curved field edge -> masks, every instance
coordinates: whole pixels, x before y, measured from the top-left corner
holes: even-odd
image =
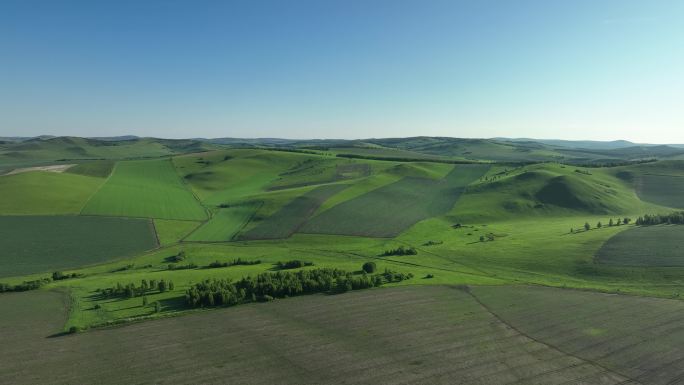
[[[599,250],[595,259],[601,264],[637,267],[684,267],[684,254],[681,247],[684,236],[684,225],[659,225],[630,228],[626,231],[619,233],[607,240]]]

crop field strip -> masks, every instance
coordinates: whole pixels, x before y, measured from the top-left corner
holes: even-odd
[[[483,165],[457,165],[443,180],[433,180],[424,178],[406,177],[398,181],[371,191],[363,195],[341,203],[325,211],[308,221],[301,229],[302,233],[348,235],[374,237],[391,237],[395,236],[421,220],[446,213],[456,202],[467,185],[476,180],[486,172],[489,166]]]
[[[241,230],[254,214],[261,204],[260,202],[253,202],[219,209],[214,213],[212,218],[183,239],[183,241],[200,242],[224,242],[231,241]]]
[[[598,252],[596,259],[599,263],[611,265],[638,267],[684,267],[684,253],[681,247],[682,239],[684,239],[684,225],[658,225],[657,226],[635,227],[617,234],[606,241]]]
[[[474,287],[472,292],[504,320],[534,338],[539,339],[563,351],[601,364],[644,384],[671,384],[684,382],[684,327],[680,324],[684,314],[684,303],[674,300],[634,297],[567,290],[544,288],[516,287],[505,290],[493,287]]]
[[[15,335],[7,341],[6,358],[0,361],[0,371],[7,380],[16,385],[49,382],[55,384],[94,383],[102,384],[151,382],[186,384],[223,382],[256,384],[279,383],[307,384],[339,382],[352,383],[539,384],[589,383],[594,384],[636,384],[628,379],[529,339],[499,321],[464,291],[452,287],[428,286],[371,290],[335,296],[318,295],[202,313],[57,338],[44,338],[58,330],[56,322],[42,326],[17,327],[20,317],[2,321],[5,330],[15,330]],[[40,311],[36,301],[43,300],[32,296],[43,292],[21,293],[24,301],[13,301],[12,305],[38,311],[38,319],[50,320],[57,312]],[[79,362],[79,366],[88,369],[75,374],[68,362]],[[0,308],[6,306],[8,297],[0,298]]]
[[[82,214],[171,219],[204,220],[207,216],[204,208],[181,181],[171,161],[167,159],[161,160],[131,161],[118,162],[108,180],[88,202],[82,210]]]
[[[110,261],[115,259],[134,255],[157,247],[156,235],[150,220],[127,218],[90,216],[0,216],[0,247],[3,251],[0,255],[0,277],[7,277],[79,267]]]
[[[284,206],[278,211],[260,222],[253,228],[238,236],[241,239],[247,240],[264,239],[279,239],[286,238],[295,233],[318,208],[324,202],[329,198],[347,187],[348,185],[336,184],[317,187],[295,198],[289,203]]]
[[[684,208],[684,176],[680,175],[645,174],[636,177],[636,191],[640,198],[646,201],[672,208]]]

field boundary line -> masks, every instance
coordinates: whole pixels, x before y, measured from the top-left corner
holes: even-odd
[[[644,385],[644,384],[629,376],[607,367],[595,361],[575,355],[575,354],[564,351],[560,348],[531,336],[506,321],[496,313],[487,305],[479,299],[476,295],[471,292],[470,288],[466,286],[465,288],[461,288],[455,287],[456,290],[462,290],[470,296],[486,311],[492,315],[495,319],[522,336],[559,352],[567,356],[572,357],[582,362],[585,362],[597,367],[605,371],[626,379],[626,380],[621,383],[628,383],[632,382],[636,384]]]
[[[118,159],[114,164],[111,171],[107,177],[86,201],[81,207],[77,215],[83,215],[83,211],[95,195],[101,190],[104,185],[108,183],[110,179],[114,174],[119,164],[119,163]]]
[[[207,218],[203,220],[203,224],[211,220],[213,216],[213,212],[206,206],[203,203],[195,193],[191,186],[186,182],[185,178],[181,176],[173,161],[173,156],[168,158],[169,162],[175,173],[181,185],[189,192],[190,192],[193,197],[201,207],[205,210],[205,214]]]

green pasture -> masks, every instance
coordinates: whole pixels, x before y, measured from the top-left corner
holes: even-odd
[[[257,209],[260,207],[261,203],[249,203],[217,209],[212,218],[197,229],[183,240],[187,241],[216,242],[223,242],[232,240],[237,233],[241,230],[252,217]]]
[[[684,240],[684,225],[658,225],[656,226],[641,226],[622,232],[611,238],[603,245],[597,254],[597,261],[604,264],[624,266],[647,267],[684,267],[684,252],[682,248],[682,240]]]

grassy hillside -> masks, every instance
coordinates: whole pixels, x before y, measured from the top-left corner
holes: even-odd
[[[207,217],[205,210],[195,198],[179,177],[170,160],[124,161],[117,163],[112,175],[107,181],[89,201],[82,211],[83,214],[174,219],[202,220]]]
[[[424,178],[406,177],[394,183],[384,186],[335,206],[323,212],[304,225],[301,231],[305,233],[351,235],[377,237],[390,237],[395,236],[420,220],[439,215],[448,211],[458,199],[465,186],[478,178],[486,172],[488,166],[476,165],[458,165],[442,179],[438,180]]]

